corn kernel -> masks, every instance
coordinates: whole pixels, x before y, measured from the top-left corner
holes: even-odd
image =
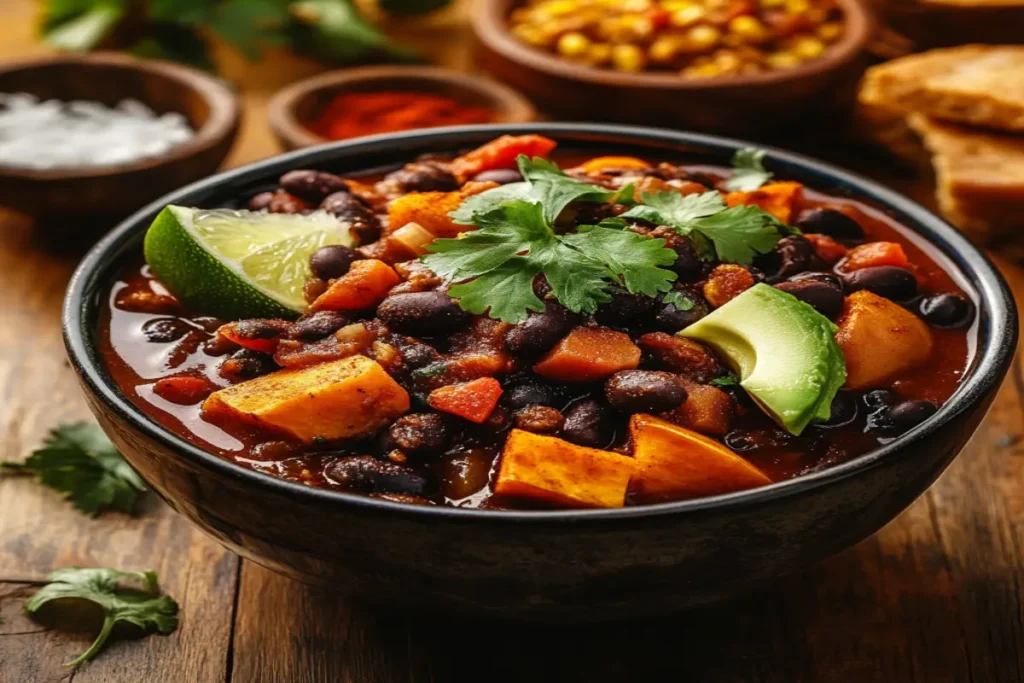
[[[765,63],[770,67],[774,69],[787,69],[799,66],[802,60],[797,56],[788,52],[778,52],[765,56]]]
[[[732,33],[738,35],[751,42],[756,42],[762,40],[768,35],[765,26],[755,17],[745,15],[734,18],[728,23],[728,30]]]
[[[785,0],[785,5],[786,11],[790,14],[797,14],[795,15],[803,14],[810,9],[810,5],[809,0]]]
[[[677,10],[670,16],[670,22],[673,26],[680,27],[687,27],[693,25],[705,18],[706,12],[704,8],[698,5],[694,5],[687,8]]]
[[[513,28],[513,34],[520,39],[529,44],[542,47],[549,45],[550,41],[546,33],[537,27],[531,24],[523,24]]]
[[[590,47],[591,41],[583,34],[576,32],[571,32],[563,35],[557,42],[557,49],[560,54],[566,57],[579,57],[584,55]]]
[[[713,63],[687,67],[682,70],[681,75],[685,77],[698,78],[709,78],[717,76],[721,74],[720,67]]]
[[[674,12],[684,10],[690,7],[698,6],[691,0],[662,0],[659,7],[669,12]]]
[[[824,44],[818,39],[809,37],[802,37],[795,40],[791,48],[793,53],[804,60],[814,59],[820,56],[823,52],[825,48]]]
[[[538,13],[543,13],[549,17],[555,17],[570,14],[580,9],[579,3],[574,0],[551,0],[542,3],[535,8]]]
[[[695,27],[687,32],[686,37],[686,45],[692,51],[706,51],[713,47],[718,43],[722,36],[720,30],[711,26],[702,25]]]
[[[766,8],[778,8],[784,6],[787,0],[759,0],[760,6]]]
[[[663,36],[655,40],[648,49],[648,57],[654,62],[668,62],[672,60],[678,52],[679,46],[678,40],[673,36]]]
[[[612,62],[615,69],[622,71],[639,71],[643,69],[645,65],[645,58],[641,49],[634,45],[625,44],[615,45],[612,49]]]
[[[593,43],[587,52],[586,60],[593,65],[602,65],[608,62],[611,58],[612,46],[607,43]]]
[[[830,22],[819,26],[816,32],[819,38],[828,42],[832,42],[838,39],[843,34],[843,25],[839,22]]]
[[[739,70],[742,65],[742,60],[735,53],[727,51],[720,51],[714,55],[713,62],[724,73],[734,73]]]

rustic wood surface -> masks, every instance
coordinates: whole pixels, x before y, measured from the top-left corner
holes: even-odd
[[[431,618],[359,607],[236,558],[150,496],[136,518],[112,513],[92,520],[77,513],[55,494],[24,478],[0,478],[0,683],[293,683],[504,680],[515,681],[845,681],[996,682],[1024,681],[1024,413],[1024,378],[1018,365],[977,434],[952,467],[925,495],[877,535],[829,561],[762,592],[727,604],[649,623],[559,628]],[[59,309],[66,280],[84,247],[53,238],[52,229],[0,210],[0,459],[19,459],[58,422],[87,415],[72,373],[65,361],[59,331]],[[21,614],[22,601],[52,569],[72,564],[158,570],[164,586],[181,603],[181,627],[173,636],[113,641],[96,660],[73,671],[61,666],[91,640],[88,617],[71,626],[38,623]],[[229,164],[248,162],[276,152],[261,106],[283,82],[315,71],[317,66],[284,55],[250,68],[228,55],[227,74],[241,83],[247,106],[246,124]],[[462,29],[462,4],[414,35],[416,42],[446,64],[467,65]],[[32,37],[32,1],[6,0],[0,4],[1,60],[41,52]],[[1024,294],[1024,262],[1004,255],[997,259],[1018,295]]]

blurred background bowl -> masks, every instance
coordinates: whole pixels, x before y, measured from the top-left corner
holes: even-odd
[[[123,217],[167,192],[214,173],[226,157],[237,134],[240,121],[240,102],[232,90],[216,77],[188,67],[109,53],[46,57],[6,64],[0,67],[0,93],[28,93],[42,99],[96,101],[111,107],[126,99],[136,99],[160,114],[176,112],[186,117],[195,132],[194,138],[158,156],[110,166],[45,170],[23,169],[0,166],[0,204],[40,219],[66,218],[91,219]]]
[[[485,107],[493,112],[493,123],[524,123],[536,120],[537,112],[528,99],[512,88],[488,78],[437,67],[417,66],[377,66],[333,71],[302,80],[283,89],[272,98],[268,106],[268,117],[272,128],[281,145],[288,150],[323,144],[331,141],[311,131],[310,126],[334,97],[343,92],[396,91],[430,93],[452,98],[461,104]]]
[[[849,112],[855,97],[856,85],[869,60],[867,49],[875,30],[874,15],[863,0],[835,0],[844,13],[845,33],[820,57],[791,69],[752,75],[686,79],[672,73],[621,72],[574,63],[521,42],[509,32],[508,17],[518,0],[476,0],[472,10],[475,62],[505,84],[522,91],[533,100],[544,113],[559,118],[639,123],[730,134],[773,132],[802,120],[805,127],[808,116],[833,117],[839,112]]]

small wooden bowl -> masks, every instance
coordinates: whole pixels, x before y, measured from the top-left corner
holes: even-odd
[[[12,93],[25,92],[44,99],[97,101],[109,106],[129,98],[143,102],[158,113],[177,112],[186,117],[196,133],[192,139],[160,156],[112,166],[46,170],[20,169],[0,166],[0,204],[39,218],[71,217],[80,218],[121,218],[170,191],[214,173],[225,158],[237,134],[240,120],[240,105],[237,96],[217,78],[188,67],[109,53],[57,56],[6,64],[0,67],[0,92]]]
[[[371,91],[392,90],[422,92],[447,96],[466,104],[487,107],[495,113],[494,123],[522,123],[536,120],[537,113],[532,104],[520,93],[504,85],[484,77],[456,72],[444,68],[420,66],[378,66],[332,71],[300,81],[279,91],[268,104],[268,117],[273,131],[284,148],[290,150],[323,144],[332,141],[315,133],[308,127],[320,114],[333,97],[344,91]]]
[[[792,69],[757,75],[686,80],[672,73],[627,73],[575,64],[521,42],[509,33],[507,17],[517,0],[476,0],[473,6],[472,23],[475,40],[475,61],[499,80],[525,93],[546,113],[558,118],[636,123],[736,134],[780,129],[813,116],[820,118],[852,108],[857,81],[869,61],[865,50],[874,32],[875,21],[864,0],[836,0],[845,15],[846,32],[821,58]]]

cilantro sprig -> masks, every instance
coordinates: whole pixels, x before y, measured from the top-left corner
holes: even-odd
[[[752,191],[759,188],[772,178],[774,174],[767,171],[763,164],[765,151],[753,148],[742,148],[735,153],[732,159],[733,173],[722,185],[727,191]]]
[[[653,296],[669,290],[677,275],[662,267],[674,263],[676,253],[665,247],[665,240],[648,238],[632,232],[596,226],[582,226],[577,233],[556,234],[547,217],[551,213],[547,206],[522,199],[504,199],[494,208],[473,216],[473,222],[479,228],[456,239],[437,239],[430,247],[432,253],[423,257],[424,263],[436,273],[456,283],[448,290],[464,310],[516,323],[525,319],[529,311],[544,311],[544,304],[533,291],[532,282],[537,275],[544,274],[558,302],[575,312],[594,312],[599,304],[611,301],[610,287],[619,286],[632,293]]]
[[[133,624],[147,633],[156,632],[167,636],[178,628],[178,605],[171,597],[161,594],[156,574],[151,571],[122,571],[114,569],[69,567],[55,571],[49,577],[49,582],[26,600],[25,611],[33,615],[50,602],[71,599],[85,600],[96,604],[103,610],[104,620],[100,632],[90,647],[65,666],[75,666],[91,659],[99,652],[109,637],[115,624],[122,622]],[[124,585],[129,580],[140,583],[142,587],[138,588]]]
[[[699,254],[704,258],[710,260],[716,257],[722,261],[749,265],[756,255],[771,252],[783,233],[791,230],[771,214],[754,205],[727,206],[720,193],[715,191],[685,195],[672,191],[664,191],[656,193],[643,193],[643,203],[621,215],[620,219],[636,218],[653,224],[669,226],[684,236],[690,237]]]
[[[75,423],[61,426],[52,431],[41,447],[33,452],[24,462],[0,462],[0,470],[36,476],[42,483],[64,493],[76,508],[85,514],[96,515],[104,509],[111,508],[126,512],[131,512],[139,495],[146,490],[145,484],[123,458],[98,426],[86,423]]]

